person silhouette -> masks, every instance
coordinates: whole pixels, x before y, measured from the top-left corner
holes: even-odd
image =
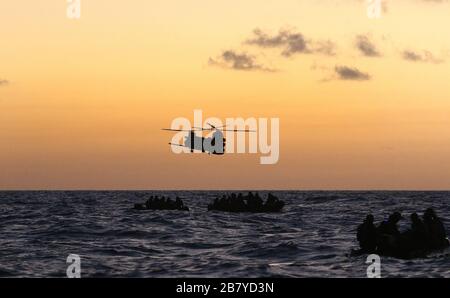
[[[424,213],[423,217],[423,221],[428,231],[428,247],[432,249],[439,248],[448,247],[448,241],[446,237],[446,233],[445,228],[442,222],[438,217],[435,212],[432,208],[428,208]]]
[[[363,223],[358,226],[357,231],[357,239],[360,245],[362,252],[371,253],[375,252],[377,247],[377,230],[374,224],[374,217],[372,214],[368,214],[365,219]]]
[[[261,210],[263,206],[263,201],[257,192],[254,197],[254,210],[252,211],[261,211]]]
[[[398,212],[394,212],[394,213],[390,215],[387,221],[383,221],[378,228],[378,231],[382,234],[384,234],[394,236],[399,236],[400,234],[397,224],[401,220],[405,218]]]
[[[184,204],[180,197],[177,196],[175,200],[175,208],[179,210],[181,210],[183,208]]]
[[[400,246],[400,237],[401,235],[398,229],[397,225],[400,220],[404,219],[399,212],[395,212],[390,215],[387,221],[384,221],[378,226],[377,231],[378,235],[377,240],[377,249],[383,254],[390,255],[398,253]]]
[[[427,244],[427,240],[429,237],[427,228],[420,218],[417,213],[414,213],[410,215],[411,221],[411,237],[410,241],[412,250],[413,249],[422,249],[426,248]]]

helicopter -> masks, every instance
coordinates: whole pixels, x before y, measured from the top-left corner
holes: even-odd
[[[226,125],[220,126],[217,127],[209,123],[206,124],[210,127],[192,127],[192,129],[173,129],[163,128],[162,130],[166,131],[183,132],[188,132],[188,135],[184,139],[184,144],[178,144],[170,142],[168,144],[172,146],[177,146],[187,148],[189,148],[191,153],[195,151],[199,151],[203,153],[218,155],[222,155],[225,153],[226,141],[223,134],[224,131],[241,132],[256,132],[255,130],[251,130],[243,129],[245,130],[235,129],[225,129]],[[211,137],[205,137],[197,135],[197,132],[203,132],[205,131],[209,131],[213,132]]]

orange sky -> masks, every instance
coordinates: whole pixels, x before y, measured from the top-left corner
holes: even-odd
[[[418,0],[387,1],[387,10],[381,19],[368,19],[364,1],[325,0],[315,1],[222,1],[140,0],[126,1],[110,0],[82,1],[81,20],[66,19],[64,0],[38,1],[2,1],[0,13],[3,40],[0,50],[0,189],[450,189],[450,65],[450,3],[434,3]],[[159,130],[178,117],[193,118],[193,109],[202,109],[205,117],[280,117],[280,161],[274,165],[259,165],[259,154],[212,156],[204,154],[173,154],[168,144],[173,134]],[[285,44],[269,48],[246,43],[258,27],[270,37],[277,36],[281,30],[302,34],[309,47],[328,40],[335,44],[335,55],[326,55],[316,52],[297,52],[288,57],[282,55]],[[257,65],[277,70],[269,73],[260,69],[240,70],[223,60],[222,53],[227,50],[246,55]],[[336,66],[345,66],[371,76],[368,80],[343,80],[336,71]],[[374,57],[366,56],[356,45],[357,35],[365,35],[380,55]],[[404,58],[405,51],[416,53],[416,61]],[[208,64],[209,59],[220,62],[222,66]]]

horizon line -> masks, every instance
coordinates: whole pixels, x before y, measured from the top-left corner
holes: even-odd
[[[450,192],[450,189],[249,189],[181,189],[180,188],[174,189],[100,189],[71,189],[66,189],[0,189],[0,192],[35,192],[39,191],[52,192],[105,192],[109,191],[130,192],[143,192],[156,191],[160,192],[167,191],[196,191],[200,192],[215,191],[224,191],[246,192],[269,191],[277,192],[284,191],[312,192]]]

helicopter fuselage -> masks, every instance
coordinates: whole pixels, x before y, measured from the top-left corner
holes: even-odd
[[[223,155],[225,152],[225,139],[220,131],[216,131],[209,137],[197,136],[195,132],[191,131],[185,138],[184,142],[184,146],[190,148],[191,154],[195,151],[200,151],[206,153],[218,155]]]

